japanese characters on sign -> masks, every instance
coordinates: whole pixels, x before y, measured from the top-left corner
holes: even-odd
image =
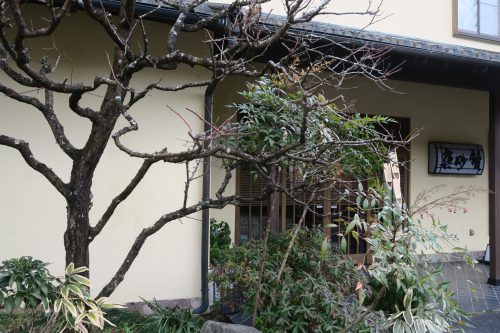
[[[484,152],[481,145],[469,144],[461,144],[437,142],[429,142],[429,149],[428,172],[431,174],[449,174],[472,175],[481,175],[484,169]]]

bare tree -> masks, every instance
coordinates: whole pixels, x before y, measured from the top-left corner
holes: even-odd
[[[186,163],[186,183],[183,205],[176,210],[166,213],[140,232],[119,269],[100,293],[109,296],[121,282],[148,238],[170,222],[200,211],[257,199],[240,197],[236,194],[227,194],[226,188],[238,163],[251,163],[266,181],[265,190],[259,194],[259,200],[277,192],[285,193],[291,197],[307,187],[328,187],[337,162],[345,157],[339,147],[363,147],[375,149],[378,143],[394,143],[388,135],[366,139],[327,136],[314,147],[306,145],[312,112],[335,103],[342,109],[346,104],[341,96],[314,98],[324,87],[340,88],[349,77],[361,75],[381,84],[389,73],[382,62],[385,51],[305,32],[304,25],[325,12],[330,0],[284,0],[285,15],[278,18],[280,25],[269,25],[270,16],[261,12],[261,4],[270,0],[237,0],[206,13],[207,0],[162,0],[147,13],[136,13],[136,0],[122,0],[117,14],[112,16],[103,4],[89,0],[66,0],[59,2],[48,0],[44,3],[43,24],[36,26],[26,19],[24,0],[0,0],[0,67],[5,75],[19,86],[44,91],[44,98],[34,97],[22,89],[0,84],[0,92],[7,97],[31,106],[41,112],[50,128],[57,145],[72,161],[71,177],[67,183],[46,164],[35,157],[27,141],[0,134],[0,144],[17,150],[29,166],[45,177],[67,202],[67,226],[64,238],[67,263],[73,262],[77,266],[89,266],[89,245],[104,229],[118,206],[130,196],[154,163]],[[231,148],[241,139],[242,125],[234,116],[217,125],[205,119],[209,130],[201,133],[189,132],[192,142],[187,150],[171,153],[166,147],[156,152],[135,151],[120,140],[128,133],[138,130],[138,124],[129,112],[132,107],[146,99],[151,91],[172,92],[198,87],[214,89],[215,85],[229,75],[260,77],[267,73],[277,75],[296,91],[300,91],[301,118],[295,139],[275,149],[255,151]],[[68,13],[77,7],[103,29],[115,48],[109,62],[109,75],[97,76],[91,84],[69,80],[54,80],[50,74],[56,71],[58,60],[44,55],[38,62],[32,59],[33,50],[28,45],[31,40],[44,38],[53,34],[64,20],[72,20]],[[95,222],[89,219],[92,202],[91,186],[96,168],[111,138],[120,150],[132,157],[144,160],[142,165],[126,187],[112,201],[100,219]],[[226,174],[214,197],[204,199],[192,205],[187,205],[191,182],[199,176],[198,164],[207,156],[222,160]],[[145,70],[165,72],[179,70],[181,64],[208,70],[213,74],[210,79],[169,86],[152,81],[144,90],[138,90],[130,83],[135,74]],[[54,97],[55,93],[68,95],[68,108],[77,115],[88,120],[92,126],[83,148],[73,145],[54,111]],[[279,167],[286,160],[315,167],[307,170],[310,181],[300,183],[293,189],[284,187],[269,171]],[[145,22],[163,6],[176,10],[179,14],[163,36],[149,35]],[[183,52],[177,47],[181,38],[189,39],[195,32],[204,32],[211,51],[205,55],[196,55]],[[104,88],[105,92],[98,109],[81,104],[83,96]],[[264,60],[267,51],[276,45],[287,51],[277,60]],[[150,41],[157,38],[164,41],[164,52],[158,55],[150,51]],[[365,11],[354,14],[377,17],[381,7],[371,6]],[[215,33],[211,27],[220,22],[225,22],[224,33]],[[128,121],[127,127],[115,129],[119,117]],[[140,49],[131,44],[138,34],[141,44]],[[348,111],[336,110],[348,122]],[[181,119],[187,110],[176,110]]]

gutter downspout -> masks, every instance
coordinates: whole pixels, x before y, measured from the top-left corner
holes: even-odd
[[[193,314],[201,314],[207,311],[209,304],[209,289],[208,272],[209,268],[210,234],[210,221],[209,208],[202,210],[202,232],[201,255],[201,302],[200,306],[193,310]],[[209,135],[211,134],[212,130],[211,124],[213,119],[212,115],[213,103],[213,94],[218,82],[217,80],[207,86],[204,97],[205,103],[205,108],[204,117],[205,121],[204,126],[204,132]],[[210,199],[211,183],[211,164],[210,156],[203,157],[202,200],[204,203]],[[204,142],[204,148],[208,149],[211,143],[210,139]]]
[[[210,238],[210,219],[209,208],[202,210],[202,233],[201,256],[201,304],[197,308],[193,310],[193,314],[201,314],[206,312],[209,307],[209,282],[208,278],[209,264]],[[218,83],[221,80],[217,78],[216,73],[214,73],[213,81],[206,87],[204,98],[204,132],[211,137],[212,132],[213,112],[213,95]],[[211,199],[211,160],[210,156],[203,157],[202,199],[203,203]],[[228,25],[228,19],[218,19],[218,29],[214,32],[216,37],[224,36]],[[204,149],[210,148],[211,140],[205,140],[204,145]],[[216,55],[219,50],[213,50]],[[220,48],[225,48],[223,43]]]

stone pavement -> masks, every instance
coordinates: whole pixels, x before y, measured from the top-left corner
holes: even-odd
[[[475,327],[465,329],[465,333],[500,333],[500,312],[485,312],[487,313],[475,314],[472,316],[470,324]]]
[[[457,298],[462,309],[473,314],[470,323],[473,327],[464,329],[466,333],[500,333],[500,286],[494,286],[487,284],[489,265],[479,264],[471,267],[462,262],[447,262],[442,264],[442,273],[445,280],[450,282],[450,288],[455,290]]]
[[[473,267],[469,266],[462,262],[447,262],[442,264],[442,273],[445,280],[450,282],[450,289],[455,290],[460,305],[462,309],[468,312],[475,313],[490,311],[500,310],[500,286],[494,286],[487,284],[489,265],[477,264]]]

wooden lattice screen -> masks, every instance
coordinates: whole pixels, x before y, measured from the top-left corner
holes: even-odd
[[[332,247],[340,246],[341,239],[339,235],[344,231],[348,223],[352,220],[356,198],[345,196],[346,188],[355,189],[358,185],[358,181],[340,181],[316,197],[315,201],[309,206],[310,211],[306,215],[304,226],[309,227],[318,225],[337,224],[338,228],[325,228],[325,232],[330,237]],[[278,231],[288,230],[299,221],[303,207],[283,194],[274,200],[258,201],[240,205],[236,212],[236,233],[238,242],[243,242],[250,239],[258,239],[262,237],[268,220],[269,207],[273,204],[279,212],[276,216],[278,220],[277,227]],[[241,196],[249,198],[258,196],[263,189],[263,182],[256,174],[249,165],[243,165],[237,169],[237,191]],[[410,159],[409,150],[399,149],[398,154],[399,161],[403,161],[401,168],[401,184],[403,196],[408,201],[409,175],[408,163]],[[350,236],[347,240],[347,253],[357,260],[362,260],[367,250],[367,244],[362,240],[357,241]],[[405,137],[409,131],[409,119],[399,119],[391,130],[399,137]],[[296,180],[291,169],[282,171],[280,176],[283,186],[291,188]],[[301,193],[303,201],[307,201],[307,193]],[[367,188],[368,180],[363,180],[362,185]],[[329,207],[330,212],[325,212],[325,207]]]

